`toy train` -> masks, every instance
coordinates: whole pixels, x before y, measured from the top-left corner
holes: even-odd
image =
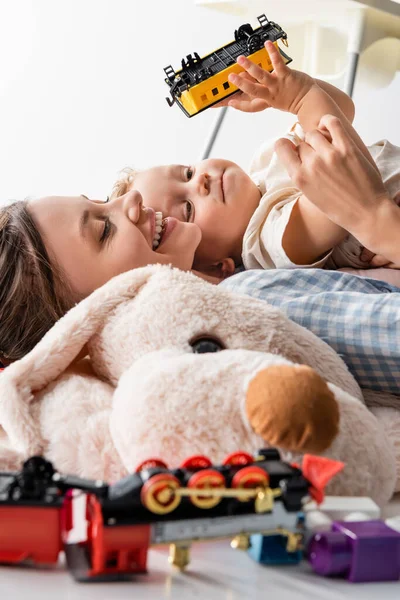
[[[164,68],[165,80],[169,88],[171,98],[165,98],[170,106],[175,103],[180,107],[186,116],[191,117],[210,107],[236,92],[238,88],[228,81],[229,74],[243,71],[236,61],[240,55],[244,55],[267,71],[272,72],[272,65],[264,44],[268,40],[272,41],[279,50],[287,65],[293,60],[277,45],[280,38],[287,47],[287,35],[279,25],[271,21],[264,14],[258,17],[259,26],[254,30],[250,24],[243,24],[234,33],[234,41],[201,58],[197,53],[187,55],[181,62],[181,70],[175,71],[171,65]]]
[[[275,449],[262,449],[255,457],[243,452],[231,453],[221,465],[213,466],[205,456],[192,456],[177,469],[170,469],[159,459],[151,459],[141,464],[136,472],[113,484],[62,475],[55,471],[51,463],[40,457],[34,457],[25,462],[20,473],[0,473],[0,563],[19,563],[28,559],[35,564],[55,563],[61,550],[65,550],[68,568],[78,581],[97,580],[110,580],[146,571],[147,552],[150,545],[171,544],[171,563],[182,569],[189,561],[190,542],[234,536],[233,546],[245,548],[251,534],[275,531],[285,536],[289,551],[297,551],[303,542],[299,513],[306,499],[312,496],[321,502],[325,484],[343,465],[325,458],[305,456],[302,469],[282,461]],[[67,543],[68,532],[72,529],[72,490],[80,490],[86,493],[87,536],[85,541],[78,544]]]

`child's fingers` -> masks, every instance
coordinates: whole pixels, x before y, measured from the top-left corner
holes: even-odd
[[[265,42],[265,47],[269,55],[273,67],[276,75],[279,76],[285,75],[288,69],[284,62],[281,54],[278,49],[271,41]]]
[[[259,112],[266,109],[270,107],[267,101],[259,98],[245,99],[244,95],[239,99],[230,99],[229,106],[237,110],[244,112],[250,113]]]
[[[386,257],[372,253],[372,252],[365,248],[364,248],[359,258],[364,262],[365,262],[371,267],[386,267],[390,262]]]
[[[370,265],[376,267],[382,267],[386,266],[390,264],[390,261],[385,257],[381,255],[375,255],[370,261]]]
[[[259,82],[265,84],[267,84],[271,77],[270,73],[244,56],[238,56],[237,62],[240,66],[244,68],[247,73],[253,78]]]
[[[243,92],[251,96],[256,97],[263,98],[267,100],[268,93],[268,89],[263,85],[257,82],[253,79],[251,80],[243,74],[235,75],[237,74],[229,74],[228,81],[232,83],[237,87]]]

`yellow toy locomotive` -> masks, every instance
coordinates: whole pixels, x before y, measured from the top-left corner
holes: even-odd
[[[170,89],[171,98],[165,98],[171,107],[175,102],[182,109],[186,116],[191,117],[210,107],[236,92],[238,88],[228,81],[229,74],[243,71],[236,61],[240,55],[246,56],[253,62],[268,71],[272,71],[272,65],[264,44],[268,40],[272,41],[279,50],[287,65],[293,60],[278,47],[279,38],[287,46],[287,35],[279,25],[271,21],[264,14],[258,17],[259,26],[255,29],[249,24],[243,24],[234,33],[234,41],[201,58],[197,53],[187,55],[181,62],[181,70],[175,71],[171,65],[163,69],[166,75],[165,80]]]

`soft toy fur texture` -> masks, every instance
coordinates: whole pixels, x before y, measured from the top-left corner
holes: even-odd
[[[346,462],[345,470],[330,484],[329,493],[370,496],[380,504],[385,504],[400,485],[400,411],[393,408],[366,408],[361,390],[341,359],[329,346],[308,331],[290,321],[277,309],[262,301],[230,293],[203,281],[193,275],[163,266],[153,266],[125,273],[113,279],[71,310],[26,357],[7,368],[0,378],[0,469],[18,468],[22,460],[35,453],[42,453],[61,471],[97,479],[116,480],[134,469],[143,459],[158,456],[174,467],[190,455],[202,453],[219,463],[228,453],[239,449],[250,452],[269,443],[254,431],[271,431],[276,420],[259,429],[254,415],[249,417],[249,386],[256,376],[272,367],[287,366],[297,378],[296,364],[307,365],[328,383],[327,391],[340,415],[339,432],[323,455]],[[284,421],[286,432],[277,431],[274,440],[283,439],[303,421],[305,409],[310,411],[311,437],[323,434],[320,415],[313,422],[314,407],[304,407],[300,398],[280,398],[278,394],[273,408],[281,429]],[[221,341],[225,350],[211,354],[194,354],[190,342],[202,336],[210,336]],[[282,450],[284,458],[302,460],[293,453],[299,446],[289,441]],[[274,403],[275,378],[267,379],[268,402]],[[79,362],[73,361],[87,343],[88,358]],[[368,392],[372,405],[374,393]]]

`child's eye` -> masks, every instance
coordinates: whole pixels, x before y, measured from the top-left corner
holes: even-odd
[[[107,196],[105,202],[106,203],[108,203],[110,199],[109,196]]]
[[[187,222],[189,222],[192,216],[193,212],[193,206],[191,202],[190,201],[186,201],[186,218]]]
[[[186,171],[186,176],[188,181],[190,181],[193,175],[193,169],[190,167],[188,167]]]

